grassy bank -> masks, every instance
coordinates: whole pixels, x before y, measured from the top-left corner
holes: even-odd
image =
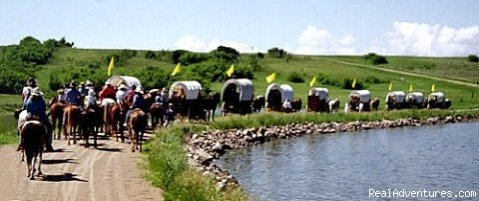
[[[12,114],[3,112],[4,113],[0,113],[0,145],[16,143],[18,142],[18,138],[16,129],[17,123]]]
[[[385,119],[394,120],[392,119],[407,118],[425,119],[429,117],[444,117],[450,115],[475,115],[479,114],[479,109],[458,111],[450,110],[408,110],[387,112],[353,113],[320,114],[316,113],[298,113],[290,114],[274,113],[256,114],[245,116],[231,116],[218,118],[216,122],[209,124],[177,124],[170,128],[159,130],[155,138],[148,143],[146,153],[148,157],[149,167],[149,177],[154,185],[162,188],[165,192],[165,200],[247,200],[246,195],[238,189],[231,189],[223,193],[216,190],[214,184],[210,179],[200,175],[187,164],[187,154],[183,144],[187,136],[193,133],[199,133],[213,129],[249,128],[254,127],[278,125],[284,125],[292,123],[303,123],[307,122],[316,123],[326,122],[377,121]]]

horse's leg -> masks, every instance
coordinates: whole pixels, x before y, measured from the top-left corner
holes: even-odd
[[[76,144],[76,126],[74,125],[72,125],[72,135],[71,133],[73,140],[73,144]]]
[[[32,180],[34,179],[35,167],[35,165],[37,158],[35,155],[36,154],[33,154],[30,165],[30,169],[29,170],[31,171],[29,175],[29,179]]]
[[[134,131],[132,131],[131,124],[128,129],[129,131],[130,139],[132,146],[131,151],[134,152],[135,152],[135,140]]]
[[[38,158],[39,156],[38,167],[38,174],[36,175],[41,176],[42,176],[41,166],[42,164],[42,151],[40,151],[38,155],[39,155]],[[43,150],[43,145],[42,148]]]
[[[139,150],[141,152],[142,152],[142,148],[144,133],[144,131],[140,131],[140,137],[139,144],[140,142],[139,147],[140,145]]]
[[[31,172],[32,167],[31,169],[32,158],[27,154],[26,155],[27,161],[26,165],[27,163],[27,178],[30,178]],[[26,152],[25,150],[24,152]]]

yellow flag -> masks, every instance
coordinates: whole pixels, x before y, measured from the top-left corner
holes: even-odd
[[[315,75],[310,82],[309,85],[310,87],[314,86],[315,82],[316,84],[317,78]]]
[[[388,88],[389,91],[391,91],[393,86],[392,82],[390,82]]]
[[[356,78],[354,78],[354,79],[351,86],[352,86],[353,89],[355,89],[357,81],[356,82]]]
[[[110,76],[113,68],[114,68],[114,56],[112,56],[108,67],[107,76]]]
[[[413,84],[410,84],[409,87],[409,92],[412,92],[413,90]]]
[[[180,65],[182,64],[178,63],[175,67],[172,73],[171,72],[171,76],[173,76],[180,72],[181,70]]]
[[[230,65],[232,66],[226,71],[226,74],[229,76],[227,77],[231,77],[231,76],[234,72],[234,65]]]
[[[431,87],[431,92],[435,92],[435,84],[432,84]]]
[[[267,83],[270,83],[274,81],[276,77],[276,73],[273,73],[268,76],[266,78]]]

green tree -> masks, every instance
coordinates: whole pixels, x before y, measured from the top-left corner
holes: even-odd
[[[284,58],[288,53],[284,50],[277,47],[273,47],[275,48],[272,48],[268,50],[268,54],[270,57],[277,58]]]
[[[479,57],[476,55],[469,55],[468,57],[468,61],[471,62],[477,62],[475,63],[479,62]]]

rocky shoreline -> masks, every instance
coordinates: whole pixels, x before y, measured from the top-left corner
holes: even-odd
[[[225,170],[223,170],[215,164],[215,161],[228,150],[233,149],[238,149],[253,145],[259,144],[276,139],[286,139],[305,135],[318,134],[328,134],[342,132],[356,132],[365,130],[376,129],[394,128],[399,127],[432,125],[462,122],[479,121],[479,114],[476,115],[459,116],[447,116],[443,118],[435,117],[428,118],[423,120],[410,118],[405,119],[374,121],[358,121],[342,123],[332,122],[318,123],[290,124],[282,126],[274,126],[254,128],[206,131],[190,135],[187,141],[186,146],[188,153],[188,161],[190,165],[196,167],[200,172],[213,178],[217,183],[218,189],[224,189],[228,186],[239,186],[238,181]]]

